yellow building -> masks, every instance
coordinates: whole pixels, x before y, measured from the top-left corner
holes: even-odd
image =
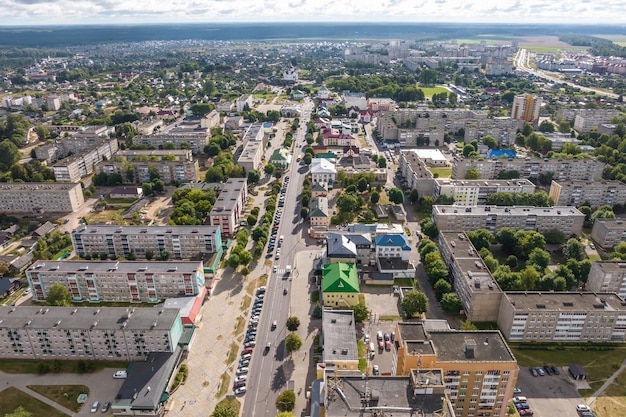
[[[322,271],[322,299],[324,307],[333,308],[349,308],[355,305],[359,304],[359,298],[360,292],[357,269],[355,265],[351,263],[350,264],[338,262],[324,265]]]

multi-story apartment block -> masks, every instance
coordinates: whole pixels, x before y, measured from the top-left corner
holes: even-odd
[[[200,124],[202,128],[209,129],[216,127],[220,124],[220,118],[219,111],[217,110],[213,110],[201,118]]]
[[[68,183],[0,183],[0,206],[3,213],[40,213],[47,212],[70,213],[76,211],[84,202],[83,192],[80,184]]]
[[[110,257],[126,257],[132,253],[138,258],[157,257],[164,251],[173,259],[185,259],[200,258],[205,255],[218,252],[222,245],[220,226],[130,226],[98,225],[80,227],[72,232],[71,236],[74,249],[78,255],[84,258],[100,254],[106,254]]]
[[[507,206],[454,206],[434,205],[432,212],[432,218],[440,231],[461,232],[478,229],[486,229],[494,233],[504,227],[508,227],[519,230],[534,230],[542,233],[555,229],[559,230],[566,235],[579,234],[582,230],[585,215],[573,207],[567,206],[541,207]]]
[[[194,155],[203,152],[204,148],[208,143],[210,136],[209,128],[199,128],[196,123],[193,127],[185,125],[173,128],[166,133],[162,133],[151,135],[138,135],[133,138],[133,144],[140,144],[151,145],[158,149],[162,149],[167,144],[173,144],[176,149],[190,149]]]
[[[602,247],[605,248],[611,248],[623,242],[626,242],[626,221],[618,219],[596,219],[594,222],[591,234],[592,240]]]
[[[10,307],[1,306],[0,311],[0,357],[11,359],[77,359],[100,360],[143,360],[152,352],[174,352],[182,335],[183,327],[178,309],[147,308],[45,307],[26,306]]]
[[[524,121],[513,119],[506,117],[498,117],[494,118],[481,118],[467,121],[464,128],[465,129],[464,142],[469,143],[474,140],[481,142],[483,137],[490,136],[494,138],[501,146],[508,146],[514,143],[518,131],[523,128]]]
[[[550,189],[549,194],[555,205],[564,205],[579,206],[589,204],[593,209],[603,205],[607,205],[612,206],[616,204],[624,204],[626,201],[626,185],[619,181],[560,181],[558,182],[553,180]]]
[[[237,164],[244,168],[245,172],[249,172],[252,170],[258,170],[261,166],[264,154],[266,148],[263,141],[248,141],[244,147],[242,151],[237,160]]]
[[[434,185],[433,196],[435,199],[442,195],[448,196],[453,198],[455,204],[466,206],[484,205],[489,195],[496,192],[511,193],[533,193],[535,190],[535,185],[527,179],[505,180],[466,180],[434,179]]]
[[[181,262],[165,262],[125,261],[121,262],[111,261],[36,261],[26,271],[26,276],[35,301],[46,301],[51,284],[60,283],[67,287],[75,302],[157,302],[165,298],[169,298],[198,295],[204,286],[205,280],[202,262],[197,261]]]
[[[433,175],[428,169],[424,161],[412,150],[405,151],[401,151],[399,159],[399,171],[410,189],[416,189],[419,196],[432,196],[435,182],[434,181]]]
[[[529,123],[533,124],[538,121],[541,108],[542,100],[540,97],[527,94],[522,95],[516,95],[513,101],[511,113],[511,118],[518,120],[522,120]]]
[[[486,416],[503,417],[507,415],[507,405],[514,393],[519,371],[516,359],[499,331],[427,330],[424,323],[397,323],[396,328],[397,361],[395,375],[407,375],[416,370],[430,370],[440,371],[456,417]]]
[[[589,274],[585,287],[589,291],[600,293],[616,293],[621,299],[626,300],[626,262],[608,261],[604,262],[600,261],[598,262],[593,262]]]
[[[576,112],[573,128],[579,132],[588,132],[602,124],[610,123],[614,118],[619,116],[619,111],[612,109],[585,109],[588,110],[593,110],[586,112]]]
[[[594,342],[624,342],[626,335],[626,305],[623,300],[614,293],[568,292],[505,292],[497,320],[499,327],[508,340],[515,341],[556,342],[556,341],[571,342],[587,341]]]
[[[114,153],[118,151],[118,144],[117,139],[101,139],[100,142],[85,150],[61,160],[56,163],[52,167],[57,181],[78,182],[80,179],[93,173],[95,169],[95,165],[105,159],[109,159]]]
[[[177,181],[182,182],[195,182],[198,178],[198,162],[193,159],[191,150],[185,149],[179,150],[141,150],[119,151],[110,159],[99,162],[96,166],[96,172],[111,174],[115,173],[121,175],[123,183],[132,183],[141,184],[145,182],[150,182],[154,171],[158,172],[158,177],[167,184]]]
[[[235,104],[236,106],[236,112],[239,113],[243,112],[246,107],[246,104],[248,109],[251,109],[253,104],[253,100],[252,95],[248,94],[244,94],[238,98]]]
[[[480,322],[487,321],[496,321],[498,314],[502,295],[502,291],[479,255],[477,251],[465,233],[439,233],[439,247],[442,258],[448,267],[454,288],[464,310],[468,320]]]
[[[500,159],[472,158],[465,158],[461,156],[455,156],[452,161],[452,179],[465,179],[468,171],[475,170],[478,174],[480,179],[497,179],[500,171],[517,171],[522,178],[536,179],[542,174],[553,174],[553,179],[557,181],[573,180],[590,181],[601,179],[605,164],[595,159],[548,159],[522,158]]]
[[[109,146],[113,149],[117,150],[117,138],[110,139],[108,135],[114,131],[111,127],[103,126],[89,126],[85,127],[71,126],[51,126],[51,128],[68,135],[74,133],[70,136],[63,136],[52,143],[39,146],[35,149],[35,154],[37,159],[53,162],[73,154],[79,154],[101,145],[104,141],[109,141]]]
[[[227,180],[214,204],[209,216],[209,221],[212,226],[219,226],[224,236],[232,237],[236,234],[239,228],[241,219],[246,208],[246,203],[248,198],[247,191],[247,180],[244,178],[232,178]]]

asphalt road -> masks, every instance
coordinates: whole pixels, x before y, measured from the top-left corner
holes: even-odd
[[[288,333],[285,323],[289,315],[290,305],[291,279],[283,279],[287,264],[295,268],[294,259],[297,251],[304,247],[303,236],[301,225],[299,201],[300,189],[305,173],[298,171],[299,166],[295,161],[303,152],[301,146],[304,140],[311,112],[311,101],[305,103],[301,119],[301,127],[295,137],[293,164],[285,174],[290,177],[285,197],[285,205],[282,209],[282,216],[277,235],[277,242],[281,234],[284,238],[281,248],[281,258],[273,263],[277,268],[277,273],[271,272],[265,295],[265,300],[257,329],[256,345],[248,376],[247,388],[242,415],[256,417],[266,416],[271,417],[276,415],[275,401],[279,393],[286,389],[290,376],[293,371],[285,360],[288,356],[285,347],[284,340]],[[264,353],[267,342],[271,342],[270,353]],[[277,329],[273,331],[270,328],[273,321],[277,322]],[[291,275],[297,277],[299,272],[295,271]],[[283,294],[286,287],[288,294]]]

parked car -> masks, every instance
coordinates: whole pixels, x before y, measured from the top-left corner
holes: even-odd
[[[559,375],[560,373],[557,367],[553,366],[551,366],[551,368],[553,372],[555,375]]]
[[[245,381],[241,381],[239,382],[235,382],[233,385],[233,389],[236,389],[242,387],[246,385],[246,383]]]
[[[250,354],[252,353],[245,353],[241,355],[241,359],[244,360],[250,360],[252,355]]]
[[[586,404],[579,404],[576,406],[576,410],[579,412],[591,411],[590,407]]]
[[[240,375],[235,378],[235,382],[238,382],[247,381],[247,375]]]
[[[381,339],[379,342],[378,340],[378,347],[380,351],[383,351],[384,349],[384,343]]]
[[[389,333],[384,333],[384,336],[383,337],[385,341],[389,341],[390,340],[390,336]]]
[[[373,369],[372,367],[373,373],[375,375],[379,375],[380,371],[379,370],[379,366],[377,365],[373,365]]]
[[[100,406],[100,405],[99,401],[94,401],[90,410],[91,413],[96,413],[98,410]]]
[[[386,342],[385,340],[385,349],[386,351],[390,351],[391,349],[391,343],[388,339]]]
[[[113,378],[118,379],[123,379],[127,378],[127,371],[121,370],[120,371],[116,371],[113,375]]]
[[[522,416],[533,416],[534,414],[534,412],[529,408],[530,409],[518,410],[519,415]]]
[[[383,340],[383,333],[380,331],[378,331],[377,334],[377,340],[379,341]]]
[[[235,395],[241,395],[245,394],[246,390],[246,387],[244,386],[239,388],[238,388],[234,391]]]
[[[370,342],[370,336],[369,334],[365,334],[364,337],[364,341],[366,344]]]
[[[518,410],[526,409],[530,408],[528,404],[529,403],[523,402],[519,403],[516,403],[515,405]]]
[[[513,402],[516,403],[523,403],[527,402],[527,398],[524,396],[517,396],[513,398]]]
[[[537,367],[539,368],[536,368],[537,373],[541,376],[545,376],[545,372],[541,367]]]
[[[109,409],[111,405],[111,402],[107,401],[108,402],[103,403],[101,410],[102,413],[106,413]]]
[[[519,387],[515,387],[514,390],[514,394],[518,394],[522,393],[522,391]]]
[[[236,372],[237,375],[243,375],[248,373],[249,369],[246,367],[239,367]]]
[[[546,365],[544,367],[545,372],[549,375],[553,375],[553,372],[550,366]]]
[[[247,354],[251,354],[253,351],[254,350],[250,347],[246,347],[248,348],[244,348],[244,349],[241,353],[242,356]]]

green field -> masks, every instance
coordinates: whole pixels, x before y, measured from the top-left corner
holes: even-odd
[[[29,385],[28,388],[33,391],[38,393],[68,409],[76,412],[80,411],[83,404],[79,404],[76,400],[80,394],[89,394],[89,388],[84,385]]]
[[[438,174],[439,179],[440,178],[450,178],[451,176],[452,171],[452,167],[428,167],[429,171],[434,174]]]
[[[450,91],[443,87],[426,87],[418,86],[417,88],[421,89],[424,93],[426,97],[432,97],[434,94],[445,93],[447,94]]]
[[[63,413],[39,400],[13,387],[10,387],[0,392],[0,410],[2,410],[2,414],[12,412],[18,407],[21,406],[33,416],[60,417],[68,417],[67,414]]]

